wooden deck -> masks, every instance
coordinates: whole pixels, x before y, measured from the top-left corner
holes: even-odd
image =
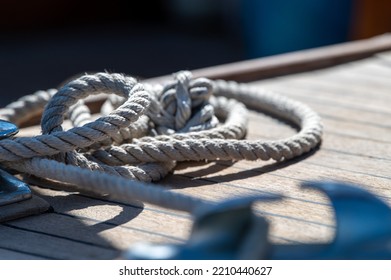
[[[327,242],[332,239],[335,227],[332,210],[327,199],[317,192],[299,189],[299,184],[306,180],[340,180],[358,184],[375,193],[391,205],[391,53],[376,53],[380,50],[391,49],[391,41],[388,36],[388,47],[368,51],[365,58],[351,62],[330,60],[327,68],[280,76],[282,68],[269,76],[279,76],[250,82],[253,86],[269,89],[307,104],[321,115],[325,128],[324,139],[319,149],[296,160],[283,163],[268,162],[234,162],[180,163],[173,174],[164,179],[161,183],[180,192],[215,200],[246,194],[263,193],[282,193],[287,197],[283,201],[256,205],[257,210],[271,222],[271,241],[278,243],[304,243]],[[120,251],[139,241],[170,243],[180,243],[187,239],[192,222],[189,215],[146,204],[137,206],[91,198],[85,195],[36,187],[32,187],[35,193],[49,202],[53,208],[52,212],[0,224],[0,259],[109,259],[117,257]],[[295,129],[282,122],[252,111],[248,139],[278,139],[294,134]],[[305,67],[291,72],[310,70]],[[21,133],[31,134],[31,128]],[[305,51],[300,56],[306,58]],[[336,62],[343,63],[333,66]],[[342,57],[348,57],[346,53]]]

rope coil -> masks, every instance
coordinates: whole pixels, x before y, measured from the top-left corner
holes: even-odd
[[[163,188],[137,181],[149,182],[159,180],[175,168],[176,162],[192,160],[266,160],[273,159],[277,161],[287,160],[301,155],[316,147],[321,142],[322,128],[319,115],[304,104],[270,92],[257,90],[246,85],[220,80],[214,82],[204,78],[192,79],[190,72],[184,71],[175,74],[174,80],[163,86],[143,85],[132,78],[119,74],[101,73],[83,76],[70,82],[58,90],[40,91],[17,101],[0,110],[0,116],[4,119],[19,124],[46,105],[41,121],[42,135],[0,140],[0,164],[16,171],[71,184],[77,186],[81,189],[107,194],[121,199],[136,199],[183,211],[193,211],[196,207],[210,202],[168,191]],[[288,138],[276,141],[244,140],[248,119],[246,107],[278,117],[292,122],[301,129],[298,133]],[[100,93],[115,94],[108,98],[102,109],[102,116],[92,122],[88,107],[82,102],[87,96]],[[62,125],[67,116],[75,126],[64,132]],[[218,119],[225,121],[220,125]]]

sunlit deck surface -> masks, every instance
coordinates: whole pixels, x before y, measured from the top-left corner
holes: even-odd
[[[250,61],[248,66],[255,68],[247,73],[243,63],[234,74],[235,66],[212,68],[195,73],[205,73],[211,77],[224,77],[224,68],[228,71],[226,76],[248,81],[253,86],[271,90],[307,104],[321,115],[324,126],[324,137],[321,146],[316,150],[297,159],[280,163],[272,161],[259,161],[180,163],[173,173],[159,183],[180,192],[212,200],[216,200],[248,194],[282,193],[285,200],[271,203],[257,203],[255,208],[271,222],[271,241],[277,243],[327,243],[333,238],[335,223],[332,209],[326,197],[315,191],[302,189],[298,186],[305,180],[338,180],[357,184],[376,194],[391,206],[391,53],[383,52],[391,47],[391,37],[387,36],[380,39],[373,39],[342,46],[336,51],[334,47],[322,48],[321,52],[306,51],[261,61],[259,70]],[[193,222],[187,213],[172,211],[148,204],[140,205],[125,204],[90,197],[76,192],[69,192],[32,186],[33,192],[51,204],[54,211],[0,224],[0,259],[110,259],[118,257],[119,253],[136,242],[183,243],[188,236]],[[259,113],[251,112],[247,139],[279,139],[295,134],[296,129],[283,122]],[[22,129],[22,135],[38,133],[39,127]]]

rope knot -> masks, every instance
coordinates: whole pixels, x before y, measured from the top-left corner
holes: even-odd
[[[155,95],[149,108],[148,115],[155,125],[155,130],[157,134],[163,134],[170,135],[176,133],[180,133],[210,129],[217,126],[218,122],[215,116],[213,107],[209,102],[209,98],[212,94],[213,86],[211,81],[205,78],[192,79],[192,74],[188,71],[182,71],[174,74],[174,80],[170,82],[158,91],[155,91]]]

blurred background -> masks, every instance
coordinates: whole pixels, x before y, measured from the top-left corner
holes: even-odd
[[[106,1],[46,0],[22,1],[2,0],[0,6],[0,105],[3,106],[21,96],[38,90],[56,87],[69,77],[87,72],[107,71],[124,73],[142,78],[163,75],[185,69],[194,69],[304,49],[371,37],[391,31],[391,0],[203,0],[146,0],[138,1],[114,0]]]

